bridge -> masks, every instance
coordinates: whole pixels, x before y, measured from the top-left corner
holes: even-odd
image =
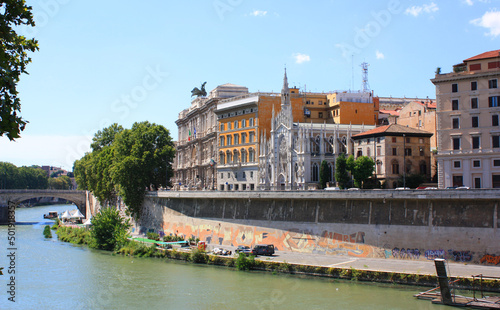
[[[48,197],[60,198],[65,199],[74,203],[82,214],[86,215],[87,211],[87,191],[75,190],[0,190],[0,224],[4,224],[7,223],[8,206],[13,204],[17,207],[20,203],[31,198]]]

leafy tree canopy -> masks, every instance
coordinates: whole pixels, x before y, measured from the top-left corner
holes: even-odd
[[[375,168],[375,163],[371,157],[365,156],[360,156],[355,160],[354,167],[352,171],[353,179],[354,177],[355,185],[358,187],[363,188],[363,184],[366,180],[372,176]]]
[[[319,178],[319,182],[321,190],[322,189],[326,188],[326,183],[330,181],[331,180],[330,171],[328,164],[326,160],[323,160],[320,167]]]
[[[20,137],[20,132],[24,130],[27,122],[18,115],[21,110],[20,100],[18,96],[17,85],[21,74],[26,73],[27,75],[26,66],[32,61],[27,52],[33,52],[38,50],[38,42],[34,39],[28,39],[16,33],[15,28],[21,25],[31,26],[35,26],[30,6],[27,6],[25,0],[9,0],[0,2],[0,90],[0,136],[6,135],[11,141]]]
[[[0,189],[44,189],[48,188],[48,180],[47,173],[43,170],[39,168],[27,167],[17,167],[10,163],[4,162],[0,162]]]
[[[168,186],[169,179],[174,174],[171,166],[175,153],[174,145],[169,133],[165,127],[147,122],[133,124],[132,129],[124,129],[116,123],[98,132],[93,140],[92,147],[93,151],[79,160],[75,161],[74,168],[75,179],[79,188],[92,191],[102,204],[113,203],[117,195],[121,196],[131,212],[135,216],[139,216],[146,188],[158,188],[162,186]]]

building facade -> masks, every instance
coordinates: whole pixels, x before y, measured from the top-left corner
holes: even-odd
[[[396,124],[382,126],[353,136],[355,157],[363,156],[367,156],[372,158],[376,164],[375,171],[376,178],[385,184],[384,188],[394,188],[398,187],[398,180],[402,175],[419,174],[424,176],[428,180],[431,175],[431,168],[430,161],[431,157],[430,144],[430,139],[433,134],[428,132],[409,127]]]
[[[498,81],[500,77],[500,49],[483,53],[467,59],[454,67],[454,72],[445,74],[438,73],[431,81],[436,85],[437,107],[437,143],[438,179],[440,188],[466,186],[473,188],[500,188],[500,91],[498,87]]]
[[[225,84],[217,87],[211,91],[208,97],[198,97],[191,101],[191,107],[180,112],[176,123],[178,127],[178,140],[176,143],[176,156],[174,160],[174,178],[173,183],[175,189],[214,189],[217,183],[216,167],[218,154],[217,123],[215,112],[219,100],[236,96],[248,93],[248,88],[231,84]]]

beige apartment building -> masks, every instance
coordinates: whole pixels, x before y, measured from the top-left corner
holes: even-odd
[[[437,107],[437,143],[438,179],[440,188],[464,186],[475,188],[500,188],[500,104],[500,90],[498,86],[500,75],[500,49],[480,54],[464,60],[463,63],[453,66],[453,72],[444,74],[438,73],[431,81],[436,85]]]
[[[385,188],[394,188],[398,187],[398,180],[402,175],[417,174],[425,175],[426,179],[430,178],[430,137],[434,134],[421,130],[396,124],[381,126],[353,136],[355,157],[363,156],[367,156],[372,158],[376,164],[375,173],[376,178],[383,183]]]

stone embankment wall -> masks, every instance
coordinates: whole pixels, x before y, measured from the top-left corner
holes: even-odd
[[[355,257],[372,257],[420,260],[442,257],[452,261],[494,264],[500,263],[500,234],[498,230],[498,205],[500,201],[500,190],[494,190],[378,191],[337,192],[313,191],[291,192],[178,192],[174,191],[151,193],[146,198],[140,222],[136,223],[134,229],[145,232],[151,229],[195,238],[223,246],[252,245],[260,243],[272,243],[280,250],[300,252],[348,255]]]

